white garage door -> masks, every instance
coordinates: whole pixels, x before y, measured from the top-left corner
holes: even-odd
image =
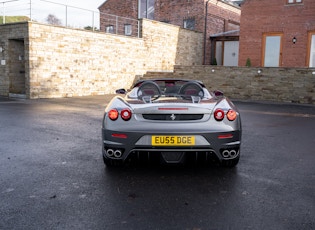
[[[239,46],[239,41],[227,41],[225,42],[224,43],[224,54],[223,65],[226,66],[238,66],[238,62]]]

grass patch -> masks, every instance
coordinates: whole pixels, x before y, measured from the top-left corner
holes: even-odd
[[[29,21],[30,19],[29,17],[25,16],[5,16],[5,23],[9,23],[22,22]],[[3,24],[3,17],[0,17],[0,24]]]

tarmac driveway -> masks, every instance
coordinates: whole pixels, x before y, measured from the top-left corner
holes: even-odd
[[[224,169],[214,165],[207,167],[158,167],[134,166],[108,170],[103,164],[101,154],[101,125],[103,110],[112,95],[87,97],[55,99],[25,100],[14,100],[0,99],[0,229],[188,229],[192,230],[207,229],[315,229],[315,106],[310,106],[245,102],[235,102],[241,111],[243,127],[243,140],[240,164],[234,169]]]

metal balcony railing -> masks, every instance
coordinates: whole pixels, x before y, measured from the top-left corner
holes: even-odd
[[[120,17],[115,15],[107,14],[94,10],[90,10],[58,3],[52,1],[42,0],[0,0],[0,12],[2,12],[0,19],[0,24],[22,21],[34,21],[46,24],[50,24],[72,28],[91,30],[97,32],[104,32],[136,37],[139,37],[139,21],[135,19]]]

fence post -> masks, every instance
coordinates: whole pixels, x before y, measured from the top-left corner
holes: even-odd
[[[32,0],[30,0],[30,19],[32,22]]]
[[[67,15],[68,10],[68,6],[67,5],[65,6],[66,10],[66,23],[65,25],[67,28],[68,24],[67,22],[68,18],[68,13]]]
[[[94,32],[95,31],[94,24],[94,17],[95,15],[93,10],[92,12],[92,31]]]
[[[3,19],[2,24],[6,24],[5,13],[5,4],[4,6],[5,2],[2,2],[3,6],[3,17],[2,15]]]

